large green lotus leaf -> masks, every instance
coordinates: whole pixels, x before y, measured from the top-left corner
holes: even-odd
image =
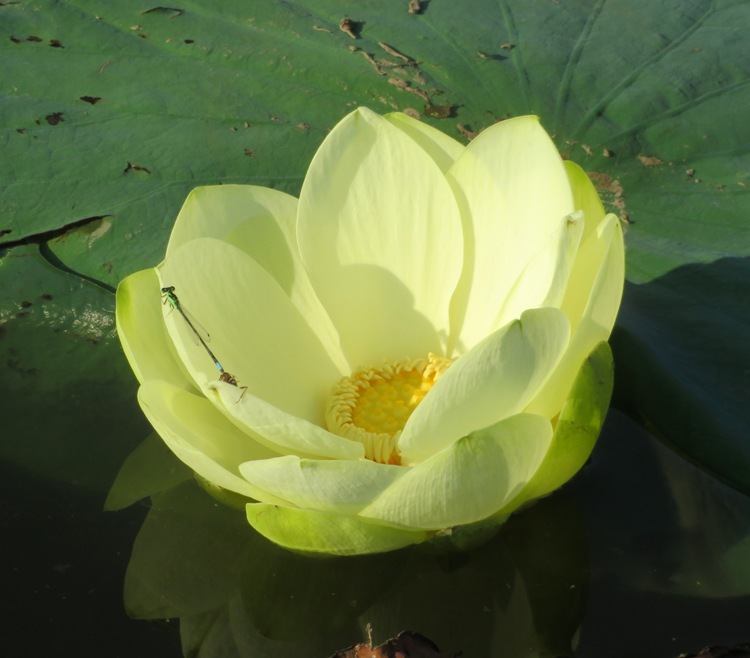
[[[380,111],[407,110],[462,140],[505,116],[537,112],[562,152],[589,171],[608,207],[627,222],[628,287],[614,342],[619,398],[677,447],[739,487],[750,490],[750,443],[747,439],[750,350],[746,339],[749,321],[750,127],[745,110],[750,100],[750,56],[745,45],[750,6],[742,0],[632,0],[424,2],[422,14],[408,14],[406,1],[363,0],[355,5],[340,0],[181,2],[172,8],[130,0],[116,2],[25,0],[0,4],[0,55],[3,65],[1,114],[4,140],[0,158],[0,246],[7,260],[24,240],[40,243],[50,282],[74,272],[110,288],[126,274],[159,261],[179,206],[192,186],[224,182],[247,182],[298,192],[310,157],[329,129],[357,104]],[[47,351],[56,357],[45,364],[45,386],[94,387],[106,366],[91,355],[118,351],[110,332],[96,347],[84,341],[69,345],[75,313],[56,332],[35,328],[21,349],[25,361]],[[1,268],[2,319],[16,336],[43,319],[41,314],[16,318],[19,303],[41,293],[38,283],[25,284],[17,268]],[[59,403],[35,398],[33,385],[12,389],[27,405],[9,408],[18,415]],[[110,315],[113,302],[102,292],[96,311]],[[354,21],[355,39],[338,28],[346,15]],[[132,382],[116,361],[124,396]],[[100,392],[89,398],[92,412],[102,404]],[[52,432],[48,438],[57,445],[71,438]],[[11,366],[4,359],[3,388]]]
[[[39,474],[104,492],[109,488],[123,460],[149,429],[132,395],[136,382],[117,343],[114,325],[114,297],[110,291],[51,265],[34,245],[13,249],[0,262],[0,347],[2,358],[0,385],[0,459]]]

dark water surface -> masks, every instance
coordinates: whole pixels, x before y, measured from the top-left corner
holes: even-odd
[[[750,641],[750,499],[713,480],[668,450],[625,416],[613,410],[589,465],[562,490],[513,517],[492,540],[468,552],[450,552],[418,547],[389,555],[340,559],[312,559],[277,549],[247,528],[242,512],[219,505],[191,481],[120,512],[102,513],[103,495],[49,481],[0,464],[3,640],[0,655],[10,658],[62,655],[123,658],[180,657],[182,640],[188,655],[204,658],[285,656],[323,657],[362,640],[369,622],[376,644],[408,628],[433,639],[447,655],[462,650],[464,658],[539,656],[572,656],[578,658],[670,658],[711,645],[733,645]],[[170,617],[171,621],[130,619],[122,597],[132,615],[151,618]]]

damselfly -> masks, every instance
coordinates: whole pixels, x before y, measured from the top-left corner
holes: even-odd
[[[169,303],[172,309],[177,311],[184,320],[194,336],[212,359],[220,374],[219,380],[239,388],[242,390],[238,403],[242,398],[247,388],[246,386],[239,387],[237,378],[233,375],[225,370],[212,351],[206,342],[211,339],[202,327],[195,326],[197,324],[185,310],[175,292],[175,286],[168,286],[161,289],[164,304]]]

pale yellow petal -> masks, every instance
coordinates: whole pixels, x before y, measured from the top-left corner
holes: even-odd
[[[192,379],[180,360],[165,327],[161,304],[160,284],[156,270],[150,269],[137,272],[125,278],[118,286],[116,296],[116,326],[123,350],[134,373],[140,382],[150,379],[161,379],[186,390],[196,390]]]
[[[559,362],[567,347],[569,336],[569,323],[563,313],[553,307],[526,311],[520,319],[491,334],[448,368],[410,417],[398,442],[398,446],[403,464],[411,465],[421,462],[469,433],[494,424],[506,417],[519,413],[534,399]]]
[[[233,385],[218,381],[210,384],[208,394],[210,398],[234,423],[268,447],[282,454],[293,454],[304,457],[356,460],[364,458],[364,448],[362,444],[334,434],[320,426],[305,419],[286,412],[253,395],[251,391],[246,391]]]
[[[583,212],[585,219],[584,231],[582,241],[587,240],[590,234],[594,232],[603,220],[606,213],[600,197],[591,179],[579,165],[569,160],[565,160],[564,164],[573,194],[573,201],[575,209]]]
[[[568,286],[568,282],[575,263],[584,226],[583,212],[577,211],[561,219],[558,227],[536,254],[532,255],[508,293],[490,330],[495,331],[515,319],[519,318],[524,311],[534,307],[529,305],[534,302],[540,307],[560,307]]]
[[[434,160],[401,130],[370,110],[360,109],[344,118],[329,134],[312,161],[300,195],[298,229],[300,251],[314,287],[339,334],[342,348],[351,367],[369,366],[431,351],[442,352],[448,331],[450,298],[460,273],[462,257],[462,233],[460,220],[452,191]]]
[[[192,240],[203,237],[212,237],[235,246],[249,255],[274,278],[309,324],[339,369],[346,368],[338,343],[338,338],[331,322],[314,292],[301,261],[297,245],[296,228],[298,199],[275,189],[251,185],[218,185],[195,188],[188,196],[176,220],[167,249],[167,259],[176,252],[179,247]]]
[[[385,114],[385,119],[405,133],[426,151],[444,173],[448,170],[464,150],[465,146],[438,129],[432,127],[426,123],[412,118],[400,112]]]
[[[505,508],[532,478],[548,451],[552,435],[552,428],[548,419],[538,416],[520,414],[505,419],[493,425],[476,431],[457,441],[444,450],[410,469],[390,486],[372,503],[360,512],[360,516],[404,527],[436,530],[481,521]]]
[[[188,242],[196,238],[207,237],[228,241],[256,256],[259,250],[255,246],[252,240],[237,239],[237,232],[242,232],[242,227],[248,225],[257,229],[262,234],[279,230],[276,225],[286,217],[296,218],[297,198],[274,189],[250,185],[233,185],[202,186],[193,189],[187,197],[175,221],[167,248],[166,254],[167,258],[175,251]]]
[[[363,460],[309,460],[290,455],[267,460],[247,462],[239,466],[243,477],[256,487],[277,499],[283,499],[289,504],[301,508],[355,514],[372,501],[394,482],[408,472],[408,468]],[[254,497],[262,502],[267,502],[262,492]]]
[[[159,268],[162,285],[175,287],[181,303],[211,335],[210,349],[223,367],[254,395],[285,411],[322,425],[325,400],[331,385],[342,376],[313,330],[274,278],[250,256],[233,246],[212,238],[198,238],[187,243],[173,253]],[[166,317],[168,328],[180,355],[206,391],[209,383],[219,378],[219,371],[203,345],[194,343],[192,332],[176,310]]]
[[[221,487],[249,497],[253,495],[252,486],[239,474],[239,463],[278,456],[277,452],[272,451],[255,441],[230,422],[214,405],[201,395],[192,394],[164,381],[148,380],[142,384],[138,394],[139,403],[150,423],[177,457],[205,479]]]
[[[618,219],[613,215],[608,215],[588,237],[586,244],[582,245],[561,310],[576,324],[567,351],[547,382],[526,410],[551,417],[558,413],[583,362],[598,344],[609,339],[619,309],[624,283],[624,247],[621,227]]]
[[[464,225],[464,272],[451,308],[452,320],[452,342],[460,353],[474,345],[494,328],[497,315],[527,265],[550,240],[564,218],[575,210],[569,181],[561,159],[552,141],[535,117],[518,117],[494,125],[481,133],[469,144],[448,173],[458,200]],[[550,262],[546,280],[535,283],[536,292],[526,300],[526,309],[542,306],[557,268]]]

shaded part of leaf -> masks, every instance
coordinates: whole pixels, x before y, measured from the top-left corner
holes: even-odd
[[[750,321],[750,258],[724,258],[709,264],[697,264],[680,267],[647,284],[628,285],[612,342],[618,368],[615,395],[635,416],[648,421],[657,435],[674,448],[740,491],[750,494],[750,445],[747,440],[750,411],[747,402],[750,385],[750,355],[746,347]]]

